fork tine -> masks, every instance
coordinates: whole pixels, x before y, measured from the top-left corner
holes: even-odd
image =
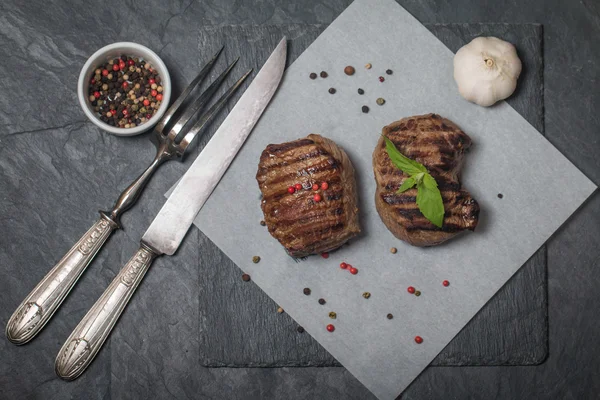
[[[159,122],[155,128],[156,131],[161,132],[194,88],[200,84],[206,77],[212,68],[212,67],[224,49],[223,45],[212,58],[204,67],[200,72],[194,79],[186,88],[182,93],[169,108],[163,117]]]
[[[231,87],[227,90],[211,108],[200,117],[200,118],[185,135],[179,144],[179,148],[183,154],[189,145],[194,139],[198,133],[203,132],[206,127],[211,123],[213,119],[243,82],[251,73],[254,69],[250,69]]]
[[[238,61],[239,57],[229,65],[226,70],[222,72],[200,96],[182,112],[177,121],[173,125],[167,135],[171,140],[176,141],[176,138],[181,131],[181,130],[190,119],[195,115],[197,111],[206,106],[210,99],[218,89],[221,84]]]

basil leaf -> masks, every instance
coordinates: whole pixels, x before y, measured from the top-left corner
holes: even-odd
[[[444,216],[444,207],[442,198],[435,179],[426,172],[421,182],[417,186],[417,193],[416,202],[422,214],[431,222],[438,227],[442,228]]]
[[[427,172],[427,169],[421,164],[413,160],[412,160],[400,153],[391,140],[384,136],[386,143],[386,150],[393,164],[398,168],[408,175],[416,174],[422,172]]]
[[[416,180],[415,176],[411,176],[413,177],[410,177],[404,181],[398,190],[397,193],[402,193],[409,189],[413,187],[417,184],[417,180]]]

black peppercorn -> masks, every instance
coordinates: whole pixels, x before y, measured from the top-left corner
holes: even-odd
[[[250,279],[250,275],[246,274],[243,274],[242,276],[242,280],[246,282],[250,281],[251,277]]]
[[[304,288],[303,291],[304,294],[308,296],[309,295],[311,294],[311,289],[309,288]]]
[[[300,333],[304,333],[305,331],[303,327],[302,326],[298,326],[297,328],[297,332]]]
[[[327,78],[328,76],[327,72],[323,71],[320,72],[320,77],[323,78]]]
[[[393,71],[391,69],[387,69],[386,72],[387,75],[392,75]]]
[[[363,113],[368,113],[369,111],[369,107],[365,105],[361,107],[361,109]]]
[[[360,88],[358,90],[358,94],[361,95],[363,95],[364,94],[364,90]]]
[[[317,78],[317,74],[313,72],[311,74],[310,72],[309,78],[313,80]]]
[[[336,89],[334,88],[329,88],[328,92],[331,94],[335,94],[336,93]]]
[[[498,198],[502,199],[503,198],[503,194],[499,193],[497,196]]]
[[[321,298],[318,300],[318,303],[321,305],[327,304],[326,303],[325,299]]]
[[[389,320],[393,319],[393,315],[390,313],[387,314],[387,319],[391,319]]]

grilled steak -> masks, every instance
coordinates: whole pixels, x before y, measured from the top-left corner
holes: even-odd
[[[462,189],[458,178],[465,152],[471,147],[471,139],[451,121],[434,114],[404,118],[383,128],[382,135],[390,139],[402,154],[424,165],[437,182],[444,202],[445,215],[442,227],[438,228],[424,217],[416,205],[417,187],[397,194],[398,187],[409,177],[393,165],[387,153],[384,137],[380,138],[373,154],[373,165],[377,188],[375,198],[377,211],[386,226],[396,237],[416,246],[430,246],[439,244],[455,236],[464,230],[474,230],[478,222],[479,206],[467,191]]]
[[[292,257],[300,257],[330,251],[340,246],[360,232],[358,217],[356,186],[353,167],[346,153],[332,141],[316,134],[312,134],[303,139],[281,144],[271,144],[262,152],[256,177],[262,196],[261,206],[266,224],[272,236],[278,240]],[[287,189],[301,183],[302,189],[289,193]],[[320,187],[324,181],[328,186],[325,191]],[[319,185],[318,191],[312,190],[313,183]],[[319,202],[314,200],[317,194],[321,197]]]

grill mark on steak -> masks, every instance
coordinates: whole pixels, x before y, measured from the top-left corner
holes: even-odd
[[[278,144],[269,144],[265,150],[266,154],[270,153],[275,155],[278,154],[289,151],[296,148],[313,144],[315,143],[309,139],[300,139],[300,140]]]
[[[447,233],[457,233],[465,230],[465,228],[462,224],[448,223],[444,223],[442,227],[440,228],[430,223],[429,221],[425,220],[426,223],[420,224],[419,223],[411,225],[406,228],[408,232],[429,231],[439,231]]]
[[[297,159],[290,163],[289,161],[283,161],[279,163],[270,164],[266,166],[264,170],[265,172],[270,170],[279,168],[287,166],[291,168],[294,167],[294,164],[298,164],[299,162],[311,159],[326,154],[320,149],[319,148],[307,153],[302,153]]]
[[[329,159],[323,159],[320,163],[315,165],[314,167],[308,168],[295,169],[294,167],[298,165],[298,163],[294,163],[291,165],[286,167],[285,169],[293,171],[287,174],[277,174],[272,171],[272,178],[264,182],[268,185],[272,185],[277,184],[283,182],[288,182],[291,180],[297,179],[302,176],[311,175],[313,180],[319,178],[314,178],[317,174],[324,174],[335,169],[334,165],[333,165]]]
[[[338,223],[334,225],[325,226],[318,230],[306,228],[288,235],[284,236],[283,241],[293,241],[297,239],[298,235],[303,235],[309,239],[303,242],[303,246],[307,247],[311,247],[316,245],[324,239],[321,238],[329,236],[344,229],[345,225],[344,223]],[[297,250],[300,248],[296,247],[295,249]]]

